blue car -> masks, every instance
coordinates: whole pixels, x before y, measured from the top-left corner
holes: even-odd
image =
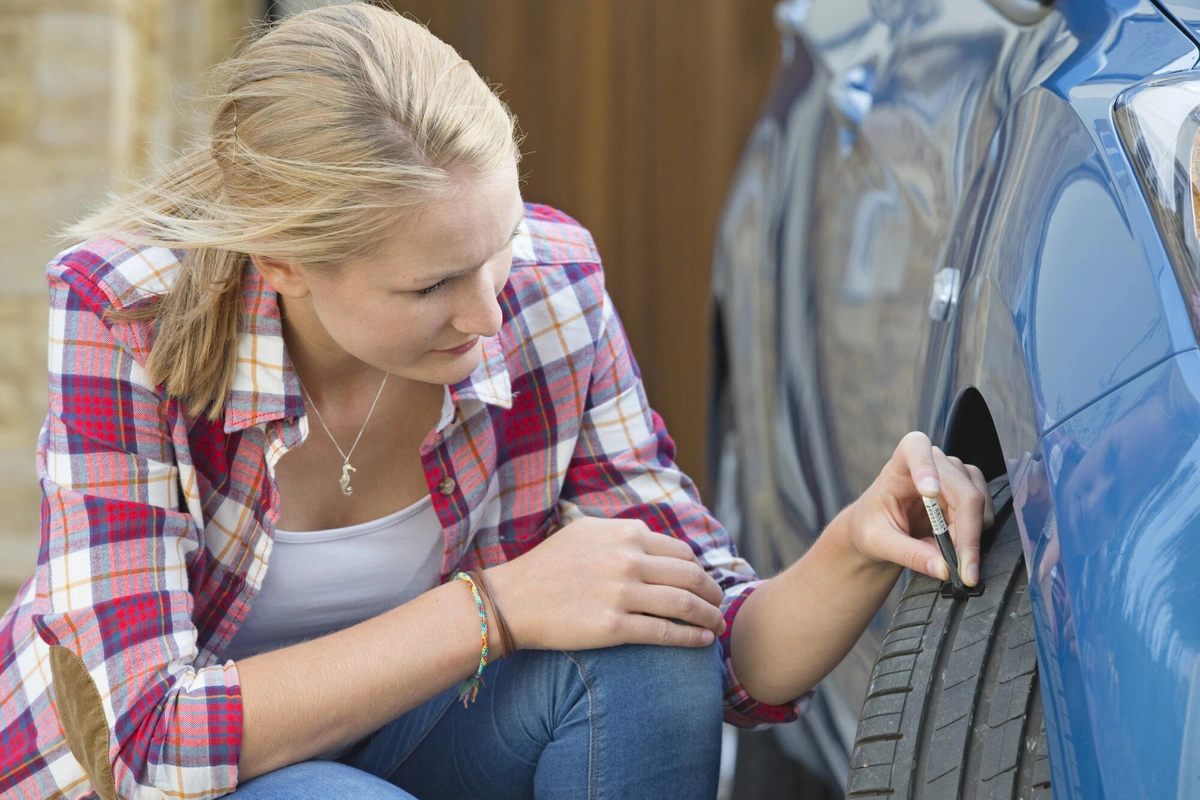
[[[924,575],[902,579],[854,650],[822,684],[802,721],[742,735],[734,796],[767,797],[770,770],[796,769],[840,796],[897,798],[1200,799],[1200,137],[1200,0],[789,0],[775,10],[782,43],[778,74],[741,159],[718,229],[712,287],[711,499],[745,557],[765,576],[794,562],[840,509],[867,488],[907,430],[922,429],[945,450],[983,469],[995,494],[996,524],[983,536],[982,595],[962,599]],[[777,761],[742,755],[769,745]]]

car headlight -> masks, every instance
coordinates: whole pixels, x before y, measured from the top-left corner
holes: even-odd
[[[1200,181],[1200,74],[1183,74],[1147,81],[1125,91],[1116,99],[1113,121],[1134,165],[1134,170],[1147,198],[1159,232],[1190,309],[1193,328],[1200,338]]]

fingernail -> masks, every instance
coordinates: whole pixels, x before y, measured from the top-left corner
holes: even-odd
[[[971,585],[977,585],[979,578],[979,569],[977,564],[971,562],[966,569],[966,582]]]
[[[944,562],[939,559],[931,558],[927,564],[927,569],[928,573],[943,580],[948,580],[948,574]]]
[[[919,488],[924,493],[933,493],[935,494],[940,492],[940,483],[936,478],[930,477],[925,477],[920,482]]]
[[[708,630],[704,630],[701,634],[701,639],[704,644],[711,644],[714,638],[714,634]]]

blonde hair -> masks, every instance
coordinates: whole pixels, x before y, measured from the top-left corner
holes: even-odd
[[[310,10],[285,20],[250,42],[240,54],[215,68],[212,129],[162,172],[121,197],[110,195],[102,208],[62,230],[65,238],[109,237],[132,243],[186,250],[172,288],[149,303],[112,311],[110,318],[156,320],[156,334],[147,365],[151,378],[196,412],[218,420],[233,382],[242,305],[241,279],[252,255],[296,261],[310,268],[333,270],[342,260],[373,255],[388,229],[432,199],[455,193],[461,183],[450,171],[464,169],[487,175],[521,158],[515,118],[493,90],[457,52],[418,23],[391,11],[358,2]]]

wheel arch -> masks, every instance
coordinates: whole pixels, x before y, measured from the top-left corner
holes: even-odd
[[[975,386],[967,386],[960,390],[952,404],[941,446],[943,451],[981,469],[986,479],[990,481],[1006,473],[1004,456],[995,424],[985,398]]]

